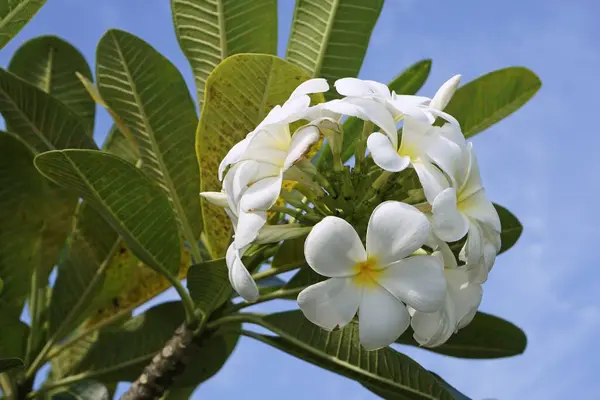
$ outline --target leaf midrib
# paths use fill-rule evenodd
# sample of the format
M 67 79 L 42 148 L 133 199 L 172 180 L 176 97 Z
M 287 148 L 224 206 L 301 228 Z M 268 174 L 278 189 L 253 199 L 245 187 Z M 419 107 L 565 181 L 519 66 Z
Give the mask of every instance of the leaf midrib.
M 4 28 L 7 22 L 10 22 L 14 16 L 20 12 L 23 7 L 32 2 L 36 2 L 38 0 L 24 0 L 21 2 L 6 15 L 0 22 L 0 30 Z
M 50 46 L 49 48 L 48 59 L 46 64 L 44 80 L 47 86 L 42 89 L 47 93 L 50 94 L 50 90 L 52 86 L 52 72 L 54 53 L 54 47 Z
M 121 48 L 118 41 L 113 32 L 110 33 L 120 58 L 128 80 L 132 90 L 131 90 L 141 115 L 151 143 L 153 151 L 162 173 L 164 182 L 168 190 L 168 194 L 173 205 L 182 229 L 184 236 L 187 240 L 191 249 L 193 257 L 200 262 L 201 255 L 194 235 L 185 212 L 184 211 L 167 168 L 163 159 L 162 153 L 158 149 L 154 132 L 146 114 L 145 109 L 142 105 L 143 104 L 138 94 L 137 89 L 130 70 L 127 64 Z
M 146 254 L 150 259 L 154 261 L 157 267 L 159 267 L 162 272 L 167 275 L 171 275 L 171 272 L 166 269 L 152 254 L 148 252 L 145 248 L 131 232 L 113 212 L 111 207 L 105 202 L 96 190 L 94 185 L 89 181 L 74 162 L 65 151 L 56 151 L 64 156 L 75 171 L 91 190 L 91 192 L 96 200 L 100 202 L 105 212 L 108 212 L 117 223 L 121 229 L 129 234 L 129 238 L 132 239 L 142 252 Z
M 329 41 L 332 32 L 333 22 L 338 10 L 339 6 L 339 0 L 333 0 L 330 13 L 328 19 L 324 33 L 323 32 L 322 40 L 319 51 L 317 61 L 313 72 L 312 77 L 318 77 L 323 64 Z
M 223 0 L 217 0 L 217 16 L 219 23 L 219 31 L 221 54 L 221 60 L 223 60 L 227 57 L 228 49 L 227 42 L 227 38 L 225 26 L 225 16 L 223 6 Z

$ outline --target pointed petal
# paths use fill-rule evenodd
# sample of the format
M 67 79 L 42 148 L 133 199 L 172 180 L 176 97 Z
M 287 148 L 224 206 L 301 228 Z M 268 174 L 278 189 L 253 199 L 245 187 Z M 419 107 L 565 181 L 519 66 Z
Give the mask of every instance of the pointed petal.
M 451 99 L 455 92 L 461 79 L 461 75 L 455 75 L 443 84 L 438 90 L 432 99 L 429 107 L 440 111 L 444 109 L 447 105 Z
M 354 266 L 358 263 L 366 261 L 367 257 L 365 250 L 358 235 L 352 226 L 347 222 L 341 218 L 328 216 L 314 226 L 307 238 L 304 247 L 304 252 L 306 260 L 310 267 L 318 273 L 328 277 L 345 277 L 354 275 Z
M 201 192 L 200 195 L 201 196 L 205 199 L 211 204 L 219 207 L 223 207 L 224 208 L 229 206 L 227 199 L 227 195 L 223 192 Z
M 294 98 L 299 96 L 311 94 L 316 93 L 320 93 L 325 92 L 329 90 L 329 86 L 325 78 L 314 78 L 306 81 L 302 83 L 294 90 L 290 96 L 290 98 Z
M 395 341 L 408 327 L 410 323 L 410 317 L 405 305 L 380 286 L 376 286 L 369 288 L 363 288 L 362 298 L 359 307 L 359 337 L 361 345 L 368 350 L 375 350 L 389 345 Z
M 278 176 L 266 178 L 260 180 L 250 186 L 245 192 L 241 198 L 240 203 L 240 207 L 242 211 L 247 212 L 258 210 L 268 210 L 276 201 L 281 191 L 282 179 L 281 172 Z
M 286 170 L 306 154 L 310 147 L 320 139 L 320 131 L 316 126 L 310 125 L 305 127 L 304 127 L 297 130 L 292 137 L 288 152 L 283 165 L 283 169 Z
M 229 272 L 230 281 L 234 290 L 243 298 L 247 301 L 256 301 L 259 296 L 259 291 L 257 286 L 251 275 L 242 262 L 239 254 L 236 254 L 231 268 Z
M 342 327 L 348 324 L 356 314 L 359 304 L 361 296 L 361 291 L 359 287 L 353 284 L 351 278 L 332 278 L 325 281 L 312 285 L 300 292 L 297 299 L 298 305 L 300 309 L 308 320 L 326 330 L 330 331 L 338 327 Z
M 441 192 L 434 200 L 432 205 L 433 221 L 433 229 L 436 235 L 441 239 L 448 242 L 456 241 L 465 236 L 469 228 L 469 223 L 467 218 L 458 211 L 456 201 L 456 193 L 454 188 L 448 188 Z
M 367 142 L 367 147 L 375 163 L 384 170 L 392 172 L 398 172 L 407 168 L 410 163 L 410 158 L 400 156 L 387 136 L 379 132 L 375 132 L 368 137 Z
M 260 230 L 266 223 L 267 219 L 267 215 L 265 211 L 247 212 L 240 211 L 237 226 L 235 230 L 235 234 L 234 243 L 236 248 L 240 249 L 252 243 L 257 237 Z
M 382 267 L 407 257 L 422 246 L 428 238 L 430 226 L 426 216 L 416 208 L 408 204 L 395 201 L 386 201 L 377 206 L 371 216 L 368 225 L 366 239 L 367 255 L 377 260 L 377 264 Z
M 441 192 L 450 187 L 450 184 L 444 174 L 435 166 L 431 163 L 420 160 L 412 164 L 423 188 L 425 197 L 430 204 L 433 204 L 434 200 Z
M 425 312 L 433 312 L 439 310 L 443 304 L 446 296 L 446 281 L 443 272 L 443 267 L 437 257 L 429 256 L 414 256 L 406 259 L 395 262 L 383 271 L 381 275 L 377 277 L 377 282 L 387 290 L 395 297 L 418 311 Z

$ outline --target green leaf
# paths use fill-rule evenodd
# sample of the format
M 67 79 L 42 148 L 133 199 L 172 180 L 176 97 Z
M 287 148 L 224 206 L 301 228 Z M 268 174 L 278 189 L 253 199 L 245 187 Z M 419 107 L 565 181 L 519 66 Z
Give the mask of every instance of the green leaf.
M 441 385 L 445 387 L 447 391 L 451 393 L 455 400 L 471 400 L 470 398 L 460 392 L 440 376 L 437 374 L 431 371 L 429 371 L 438 381 Z
M 312 77 L 324 77 L 332 82 L 343 77 L 356 77 L 360 70 L 369 42 L 372 32 L 383 6 L 384 0 L 297 0 L 286 57 L 290 61 L 301 67 Z M 327 96 L 334 97 L 330 92 Z
M 194 265 L 189 269 L 187 277 L 187 287 L 194 302 L 199 309 L 203 312 L 205 317 L 209 315 L 215 310 L 228 301 L 232 293 L 232 288 L 229 282 L 228 275 L 228 270 L 224 259 L 218 259 Z
M 480 359 L 489 359 L 510 357 L 524 353 L 527 343 L 527 338 L 523 331 L 513 324 L 500 318 L 482 312 L 478 312 L 471 323 L 456 333 L 443 345 L 433 348 L 422 347 L 412 338 L 413 332 L 409 328 L 396 342 L 402 344 L 414 346 L 436 353 L 459 358 Z
M 238 343 L 241 330 L 241 325 L 228 325 L 221 328 L 207 338 L 203 338 L 198 350 L 197 354 L 193 354 L 190 361 L 182 375 L 176 379 L 168 394 L 164 399 L 178 400 L 188 398 L 185 394 L 193 392 L 197 386 L 211 378 L 223 367 Z
M 117 126 L 116 124 L 113 124 L 104 142 L 102 150 L 107 151 L 112 154 L 116 155 L 135 165 L 139 158 L 139 157 L 132 143 L 122 132 Z
M 84 57 L 74 46 L 58 37 L 54 36 L 41 36 L 25 42 L 14 54 L 8 66 L 8 70 L 56 98 L 66 105 L 82 119 L 89 135 L 93 134 L 95 114 L 95 103 L 77 77 L 75 72 L 78 72 L 87 78 L 92 80 L 92 73 L 88 64 Z
M 36 152 L 41 152 L 50 150 L 70 148 L 79 148 L 96 149 L 97 147 L 91 136 L 86 133 L 86 129 L 81 120 L 73 111 L 57 99 L 35 86 L 7 71 L 0 69 L 0 110 L 11 133 L 18 136 Z
M 110 397 L 108 389 L 101 383 L 86 380 L 86 381 L 79 382 L 71 385 L 54 394 L 49 398 L 52 400 L 109 400 Z
M 24 359 L 25 355 L 27 342 L 30 330 L 28 325 L 21 321 L 19 317 L 19 312 L 13 312 L 13 310 L 7 309 L 4 304 L 0 304 L 0 325 L 2 328 L 0 336 L 0 358 L 17 358 Z
M 24 365 L 22 360 L 17 358 L 8 358 L 6 359 L 0 359 L 0 373 L 3 373 L 15 368 L 23 367 Z
M 497 204 L 494 204 L 500 218 L 501 226 L 501 248 L 499 253 L 502 253 L 514 246 L 520 237 L 523 231 L 523 227 L 517 218 L 509 211 L 505 208 Z
M 302 237 L 286 240 L 279 247 L 276 252 L 271 265 L 274 268 L 286 269 L 292 266 L 301 266 L 305 263 L 304 248 L 304 243 L 306 239 L 306 236 Z
M 0 0 L 0 49 L 2 49 L 31 19 L 47 1 L 45 0 Z
M 358 324 L 353 322 L 334 332 L 325 331 L 306 320 L 301 311 L 297 310 L 273 314 L 257 319 L 256 323 L 280 336 L 276 337 L 254 334 L 252 336 L 285 352 L 336 373 L 381 389 L 404 395 L 404 399 L 434 399 L 453 400 L 450 396 L 430 373 L 410 358 L 388 347 L 374 351 L 366 351 L 359 344 Z
M 43 178 L 36 170 L 33 164 L 33 155 L 26 145 L 17 138 L 4 132 L 0 131 L 0 222 L 0 275 L 5 286 L 0 293 L 1 308 L 8 307 L 19 313 L 23 306 L 30 289 L 31 277 L 34 269 L 40 262 L 39 255 L 44 225 L 44 213 L 45 183 Z
M 362 384 L 365 388 L 380 397 L 387 400 L 404 400 L 406 399 L 403 395 L 396 392 L 377 388 L 367 384 Z M 454 400 L 472 400 L 466 396 L 449 384 L 438 375 L 431 371 L 427 371 L 432 375 L 433 375 L 441 386 L 450 394 Z
M 194 134 L 198 121 L 192 100 L 182 76 L 174 65 L 147 43 L 131 34 L 117 30 L 109 30 L 101 39 L 97 49 L 97 85 L 103 100 L 120 118 L 131 132 L 140 151 L 143 172 L 153 179 L 167 194 L 180 226 L 183 236 L 192 248 L 192 254 L 196 262 L 200 261 L 200 253 L 197 243 L 202 227 L 199 196 L 199 173 L 194 154 Z
M 394 78 L 387 86 L 398 94 L 407 95 L 414 95 L 424 84 L 430 73 L 432 62 L 430 59 L 425 59 L 414 64 Z M 356 141 L 361 132 L 364 122 L 360 119 L 352 117 L 345 122 L 343 127 L 344 131 L 344 139 L 342 147 L 342 160 L 346 161 L 354 155 Z M 329 162 L 331 159 L 331 153 L 327 147 L 324 151 L 324 156 Z
M 214 70 L 207 80 L 204 107 L 196 135 L 196 151 L 200 167 L 201 181 L 201 191 L 219 191 L 221 187 L 217 174 L 219 163 L 232 146 L 241 140 L 258 125 L 275 105 L 283 104 L 298 85 L 310 77 L 299 68 L 277 57 L 266 55 L 240 54 L 229 57 Z M 221 207 L 212 206 L 202 199 L 202 209 L 204 228 L 212 257 L 217 258 L 223 256 L 231 236 L 231 222 Z
M 471 137 L 505 118 L 524 105 L 541 87 L 541 80 L 531 71 L 522 67 L 509 67 L 488 73 L 460 87 L 454 95 L 444 111 L 455 117 L 459 122 L 466 138 Z
M 125 161 L 113 155 L 99 151 L 79 150 L 64 150 L 42 153 L 35 158 L 35 165 L 41 173 L 58 184 L 72 190 L 89 202 L 126 241 L 129 247 L 139 259 L 156 271 L 172 277 L 177 276 L 180 260 L 180 243 L 176 220 L 168 199 L 160 188 L 152 182 L 141 171 Z
M 312 226 L 302 226 L 298 224 L 280 224 L 278 225 L 266 225 L 262 227 L 257 238 L 254 241 L 255 244 L 262 244 L 277 243 L 283 240 L 287 240 L 306 236 L 312 228 Z
M 205 86 L 208 76 L 217 65 L 229 56 L 239 53 L 252 53 L 277 54 L 277 0 L 171 0 L 171 6 L 176 33 L 181 48 L 190 63 L 195 79 L 200 110 L 204 101 Z

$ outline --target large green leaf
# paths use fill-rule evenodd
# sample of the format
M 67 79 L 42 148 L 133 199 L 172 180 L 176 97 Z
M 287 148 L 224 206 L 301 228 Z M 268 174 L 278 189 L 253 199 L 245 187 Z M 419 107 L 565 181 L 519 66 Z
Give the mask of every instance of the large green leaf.
M 331 81 L 344 77 L 356 77 L 360 70 L 369 42 L 372 32 L 383 6 L 384 0 L 297 0 L 286 57 L 290 61 L 300 66 L 312 77 L 323 77 Z
M 1 329 L 0 340 L 0 358 L 18 358 L 23 359 L 25 358 L 26 346 L 30 330 L 28 325 L 21 321 L 19 317 L 20 312 L 13 312 L 13 310 L 7 309 L 4 304 L 0 303 L 0 325 Z
M 8 66 L 8 70 L 55 97 L 66 105 L 82 119 L 87 129 L 88 134 L 92 135 L 95 115 L 95 103 L 77 77 L 75 72 L 78 72 L 87 78 L 92 80 L 92 73 L 87 62 L 81 53 L 69 43 L 56 36 L 41 36 L 25 42 L 14 54 Z
M 277 0 L 171 0 L 171 6 L 176 34 L 181 48 L 191 65 L 195 79 L 200 109 L 202 109 L 206 81 L 209 75 L 216 66 L 228 56 L 239 53 L 252 53 L 277 54 Z
M 501 226 L 501 248 L 499 253 L 502 253 L 516 244 L 523 231 L 523 227 L 517 218 L 507 209 L 497 204 L 494 204 L 500 218 Z
M 454 95 L 444 111 L 454 116 L 459 122 L 466 138 L 470 137 L 486 129 L 514 112 L 524 105 L 541 87 L 541 81 L 533 72 L 523 67 L 509 67 L 488 73 L 459 88 Z
M 182 76 L 174 65 L 144 41 L 128 33 L 117 30 L 109 30 L 101 39 L 97 49 L 97 85 L 103 100 L 121 119 L 133 135 L 140 152 L 143 171 L 160 185 L 169 198 L 178 220 L 183 236 L 191 246 L 194 257 L 198 262 L 200 257 L 197 243 L 202 228 L 199 195 L 199 174 L 194 152 L 194 134 L 198 121 L 194 105 Z
M 117 126 L 116 124 L 113 124 L 107 136 L 103 145 L 102 150 L 107 151 L 120 157 L 135 165 L 139 158 L 137 153 L 132 143 L 122 132 Z
M 18 358 L 11 358 L 1 359 L 0 357 L 0 373 L 3 373 L 12 369 L 18 368 L 23 366 L 24 365 L 22 360 Z
M 438 375 L 431 371 L 429 373 L 434 376 L 440 385 L 451 395 L 454 400 L 471 400 L 470 398 L 460 392 L 443 379 Z M 403 395 L 393 391 L 383 390 L 372 386 L 367 384 L 363 384 L 363 386 L 380 397 L 387 400 L 405 400 L 405 397 Z
M 23 306 L 30 288 L 31 276 L 34 269 L 39 263 L 39 253 L 44 225 L 45 195 L 45 183 L 43 178 L 36 170 L 33 164 L 33 154 L 19 139 L 8 134 L 0 131 L 0 222 L 0 277 L 3 281 L 4 287 L 0 294 L 0 301 L 3 307 L 9 307 L 19 313 Z
M 219 163 L 232 146 L 241 140 L 258 125 L 270 110 L 276 105 L 284 103 L 295 88 L 309 77 L 302 69 L 274 56 L 265 55 L 239 54 L 227 58 L 212 72 L 207 81 L 204 107 L 196 136 L 196 150 L 200 167 L 201 191 L 218 191 L 222 188 L 217 175 Z M 213 258 L 223 256 L 231 235 L 231 223 L 222 208 L 215 207 L 202 200 L 204 228 Z
M 413 333 L 411 329 L 407 330 L 397 341 L 397 343 L 415 346 L 437 353 L 460 358 L 483 359 L 503 358 L 523 354 L 527 344 L 527 339 L 523 331 L 513 324 L 500 318 L 479 311 L 470 324 L 456 333 L 443 345 L 433 348 L 421 347 L 412 337 Z
M 0 49 L 2 49 L 31 19 L 47 1 L 45 0 L 0 0 Z
M 0 69 L 0 110 L 11 133 L 21 137 L 36 153 L 50 150 L 70 148 L 84 148 L 93 149 L 97 148 L 91 136 L 86 133 L 86 129 L 78 115 L 57 99 L 35 86 L 7 71 Z
M 61 389 L 59 392 L 52 394 L 49 400 L 109 400 L 110 397 L 108 389 L 100 383 L 92 381 L 82 381 Z
M 226 302 L 231 297 L 232 289 L 231 285 L 229 284 L 227 268 L 225 261 L 226 260 L 222 258 L 191 266 L 188 272 L 187 279 L 187 285 L 191 296 L 198 308 L 207 316 Z
M 404 395 L 403 399 L 436 399 L 453 400 L 450 396 L 431 374 L 410 358 L 388 347 L 374 351 L 366 351 L 359 344 L 358 324 L 353 322 L 343 328 L 333 332 L 325 331 L 306 320 L 301 311 L 297 310 L 267 315 L 256 322 L 280 336 L 276 337 L 254 334 L 255 337 L 281 350 L 326 369 L 381 389 Z
M 177 276 L 180 260 L 180 241 L 175 216 L 164 192 L 138 169 L 116 156 L 100 151 L 78 150 L 64 150 L 42 153 L 35 158 L 35 163 L 40 172 L 57 183 L 75 192 L 95 207 L 112 227 L 123 236 L 129 247 L 141 261 L 157 271 L 172 277 Z
M 414 95 L 424 84 L 430 73 L 432 62 L 429 58 L 415 63 L 395 77 L 387 86 L 398 94 L 405 95 Z M 342 149 L 342 160 L 346 161 L 354 155 L 356 141 L 362 129 L 363 121 L 354 117 L 348 119 L 344 124 L 344 139 Z M 331 152 L 326 149 L 325 157 L 331 158 Z
M 304 250 L 304 243 L 306 239 L 306 236 L 297 238 L 285 240 L 277 250 L 273 259 L 271 266 L 274 268 L 287 269 L 296 266 L 300 267 L 305 263 Z

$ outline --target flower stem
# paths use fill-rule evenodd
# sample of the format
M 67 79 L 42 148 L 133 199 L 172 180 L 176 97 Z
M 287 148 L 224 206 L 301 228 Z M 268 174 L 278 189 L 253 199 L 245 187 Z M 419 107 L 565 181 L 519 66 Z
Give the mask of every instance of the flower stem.
M 300 261 L 302 262 L 292 263 L 276 268 L 270 268 L 252 275 L 252 278 L 257 281 L 276 275 L 297 269 L 301 267 L 305 264 L 305 261 Z
M 296 295 L 306 288 L 301 286 L 300 288 L 286 289 L 280 289 L 270 293 L 264 295 L 259 297 L 256 301 L 252 302 L 241 302 L 233 305 L 226 309 L 225 313 L 233 313 L 242 309 L 248 307 L 265 302 L 276 299 L 278 299 L 289 296 Z
M 360 173 L 363 162 L 364 162 L 366 150 L 366 145 L 367 139 L 370 133 L 372 133 L 374 126 L 372 122 L 368 121 L 363 121 L 363 128 L 358 142 L 355 149 L 355 169 L 357 173 Z

